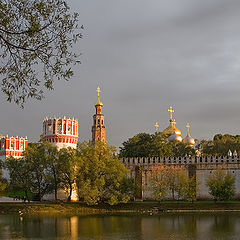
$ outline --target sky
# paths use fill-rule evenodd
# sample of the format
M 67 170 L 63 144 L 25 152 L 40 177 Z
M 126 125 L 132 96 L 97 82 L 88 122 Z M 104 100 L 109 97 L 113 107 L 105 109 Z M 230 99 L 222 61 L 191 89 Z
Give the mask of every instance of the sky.
M 97 100 L 96 87 L 101 87 L 100 98 L 104 105 L 103 112 L 105 116 L 106 138 L 109 144 L 120 147 L 123 142 L 140 132 L 155 133 L 155 122 L 159 123 L 160 132 L 169 125 L 169 116 L 168 109 L 171 105 L 175 111 L 176 127 L 182 131 L 182 137 L 186 136 L 186 123 L 189 122 L 191 136 L 198 139 L 212 139 L 215 134 L 219 133 L 240 134 L 240 83 L 240 33 L 239 29 L 240 15 L 240 0 L 169 0 L 120 0 L 116 1 L 108 0 L 68 0 L 71 10 L 79 13 L 79 25 L 84 25 L 83 37 L 74 48 L 76 52 L 82 54 L 80 58 L 82 64 L 74 68 L 74 77 L 68 82 L 56 81 L 54 85 L 54 91 L 45 91 L 45 97 L 42 101 L 28 100 L 23 110 L 13 103 L 7 103 L 4 95 L 0 93 L 1 128 L 0 133 L 4 135 L 27 136 L 30 142 L 38 141 L 42 130 L 42 122 L 45 117 L 73 117 L 79 120 L 79 141 L 90 140 L 91 136 L 92 117 L 95 112 L 94 104 Z

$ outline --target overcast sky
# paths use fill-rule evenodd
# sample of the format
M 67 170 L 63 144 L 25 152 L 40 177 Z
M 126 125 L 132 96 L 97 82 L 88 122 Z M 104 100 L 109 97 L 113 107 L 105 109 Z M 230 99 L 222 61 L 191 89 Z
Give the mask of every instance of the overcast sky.
M 75 75 L 70 82 L 55 82 L 55 91 L 45 92 L 46 98 L 40 102 L 31 100 L 26 104 L 23 110 L 14 104 L 6 102 L 2 93 L 0 97 L 1 101 L 0 107 L 1 115 L 0 121 L 2 134 L 28 136 L 29 141 L 37 141 L 42 131 L 42 122 L 44 117 L 56 116 L 60 117 L 64 116 L 77 118 L 79 122 L 79 141 L 89 140 L 91 136 L 92 117 L 95 111 L 94 104 L 97 99 L 96 89 L 99 84 L 101 91 L 101 99 L 104 105 L 103 111 L 105 115 L 106 135 L 108 143 L 119 147 L 124 141 L 138 133 L 143 132 L 154 133 L 154 122 L 158 121 L 161 131 L 169 125 L 168 107 L 172 105 L 175 111 L 176 126 L 182 131 L 183 138 L 186 134 L 186 123 L 189 122 L 191 126 L 190 130 L 192 137 L 200 139 L 204 138 L 209 139 L 218 133 L 240 134 L 240 32 L 239 28 L 240 18 L 240 0 L 234 0 L 148 0 L 68 0 L 72 9 L 80 14 L 80 24 L 84 25 L 84 39 L 79 41 L 75 49 L 83 54 L 81 58 L 82 63 L 75 71 Z

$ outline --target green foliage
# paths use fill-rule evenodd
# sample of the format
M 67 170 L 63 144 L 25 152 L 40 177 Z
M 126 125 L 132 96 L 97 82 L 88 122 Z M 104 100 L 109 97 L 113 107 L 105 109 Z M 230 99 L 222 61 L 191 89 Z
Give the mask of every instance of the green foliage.
M 215 199 L 219 201 L 230 200 L 234 197 L 235 193 L 235 178 L 231 173 L 227 172 L 226 171 L 219 168 L 215 171 L 213 173 L 208 179 L 206 184 L 209 188 L 209 192 Z
M 197 148 L 201 150 L 203 155 L 208 156 L 227 156 L 228 151 L 229 149 L 233 152 L 236 150 L 239 155 L 240 151 L 240 135 L 232 136 L 234 135 L 224 134 L 226 135 L 218 134 L 214 136 L 213 140 L 208 140 L 210 141 L 204 140 L 203 140 L 198 144 Z
M 185 186 L 183 191 L 185 199 L 186 199 L 191 202 L 194 202 L 196 200 L 197 184 L 195 177 L 190 177 L 192 178 L 187 178 L 186 181 Z
M 66 189 L 68 192 L 68 202 L 69 200 L 70 202 L 72 194 L 75 181 L 76 183 L 77 174 L 83 163 L 82 163 L 81 159 L 78 155 L 78 151 L 77 153 L 76 149 L 70 148 L 61 148 L 59 152 L 59 161 L 61 176 L 61 183 L 64 189 Z
M 77 54 L 71 50 L 73 45 L 82 37 L 80 33 L 76 33 L 78 17 L 77 13 L 71 14 L 67 1 L 63 0 L 23 0 L 19 1 L 11 0 L 0 0 L 0 43 L 1 51 L 0 56 L 1 60 L 0 73 L 3 77 L 1 84 L 1 89 L 6 95 L 8 101 L 13 101 L 22 106 L 27 98 L 43 99 L 43 88 L 49 89 L 53 89 L 53 84 L 54 80 L 64 79 L 68 80 L 74 74 L 70 65 L 79 63 Z
M 28 201 L 30 200 L 30 195 L 29 197 L 28 192 L 31 192 L 31 188 L 33 184 L 32 173 L 33 168 L 32 167 L 30 163 L 24 158 L 20 160 L 14 159 L 13 157 L 9 157 L 6 161 L 6 168 L 8 169 L 10 177 L 10 187 L 12 187 L 14 189 L 21 190 L 25 192 L 25 195 Z
M 151 185 L 151 189 L 152 189 L 156 200 L 160 201 L 164 199 L 168 196 L 169 192 L 172 196 L 173 201 L 175 198 L 175 194 L 177 194 L 178 200 L 183 198 L 193 202 L 196 198 L 196 182 L 195 177 L 189 178 L 187 172 L 187 170 L 182 167 L 178 166 L 164 165 L 157 165 L 152 168 L 151 181 L 150 180 Z
M 7 183 L 6 179 L 3 179 L 2 177 L 2 173 L 3 163 L 0 159 L 0 193 L 4 191 L 7 187 Z
M 26 161 L 29 166 L 31 170 L 30 177 L 31 175 L 31 189 L 30 187 L 31 192 L 35 195 L 41 200 L 45 194 L 50 193 L 52 192 L 54 188 L 53 179 L 50 173 L 51 169 L 52 159 L 55 157 L 50 155 L 52 155 L 51 151 L 56 151 L 54 147 L 51 144 L 47 143 L 35 143 L 37 144 L 32 144 L 31 147 L 29 145 L 28 147 L 24 153 L 24 158 L 16 161 L 22 162 L 20 161 Z
M 172 156 L 172 148 L 171 144 L 167 142 L 167 140 L 163 134 L 161 133 L 150 134 L 144 133 L 140 133 L 135 136 L 131 138 L 130 137 L 127 141 L 123 143 L 123 147 L 120 147 L 120 152 L 119 156 L 122 157 L 161 157 L 166 156 L 164 157 Z
M 77 179 L 77 183 L 79 198 L 84 200 L 87 204 L 92 205 L 97 204 L 100 202 L 106 202 L 112 205 L 121 202 L 125 202 L 129 199 L 129 195 L 123 191 L 124 187 L 124 178 L 127 172 L 126 168 L 121 164 L 115 156 L 116 148 L 109 146 L 105 143 L 97 141 L 93 149 L 91 141 L 90 143 L 85 142 L 79 145 L 79 155 L 83 164 L 78 170 Z
M 173 156 L 176 157 L 195 156 L 195 151 L 192 147 L 188 145 L 183 143 L 184 142 L 175 142 L 173 143 L 172 144 L 172 148 Z

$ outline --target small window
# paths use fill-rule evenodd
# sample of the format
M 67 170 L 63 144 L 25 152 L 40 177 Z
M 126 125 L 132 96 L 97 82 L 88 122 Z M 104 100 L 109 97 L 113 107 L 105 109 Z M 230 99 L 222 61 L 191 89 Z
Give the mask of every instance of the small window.
M 98 124 L 100 124 L 100 119 L 98 119 Z

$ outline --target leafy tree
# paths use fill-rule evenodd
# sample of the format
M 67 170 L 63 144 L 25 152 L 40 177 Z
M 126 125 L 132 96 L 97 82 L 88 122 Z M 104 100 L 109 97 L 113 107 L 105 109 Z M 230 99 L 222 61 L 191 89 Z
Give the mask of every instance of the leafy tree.
M 194 156 L 195 156 L 195 150 L 190 146 L 182 142 L 174 142 L 176 143 L 172 143 L 172 148 L 173 156 L 176 157 Z
M 146 157 L 151 155 L 152 136 L 150 134 L 144 133 L 140 133 L 135 136 L 131 138 L 127 139 L 129 140 L 123 143 L 123 147 L 120 147 L 120 157 Z
M 70 148 L 64 148 L 59 150 L 59 160 L 61 175 L 61 182 L 65 190 L 66 188 L 69 194 L 67 200 L 70 201 L 71 201 L 72 192 L 73 192 L 74 185 L 76 182 L 78 170 L 82 165 L 81 159 L 78 155 L 76 149 Z
M 7 185 L 7 183 L 6 179 L 2 178 L 2 171 L 3 167 L 3 163 L 0 159 L 0 192 L 2 192 L 6 189 Z
M 73 74 L 71 64 L 79 63 L 77 54 L 72 51 L 72 46 L 81 38 L 81 34 L 74 31 L 78 28 L 77 24 L 78 18 L 78 13 L 71 14 L 66 0 L 22 0 L 18 1 L 12 0 L 0 0 L 0 45 L 1 49 L 0 56 L 1 60 L 0 73 L 3 77 L 1 83 L 1 89 L 6 96 L 8 101 L 13 101 L 22 106 L 27 98 L 43 99 L 43 88 L 49 89 L 53 89 L 53 83 L 55 79 L 64 79 L 68 80 Z
M 9 172 L 10 178 L 10 187 L 13 187 L 11 188 L 21 190 L 25 192 L 25 195 L 28 201 L 30 201 L 30 197 L 28 193 L 31 191 L 33 182 L 32 175 L 32 171 L 33 169 L 31 165 L 25 158 L 19 160 L 12 157 L 9 157 L 6 161 L 6 166 L 5 166 Z
M 152 170 L 150 184 L 151 184 L 151 188 L 153 191 L 154 196 L 156 200 L 160 201 L 164 199 L 166 196 L 168 192 L 169 188 L 167 176 L 167 173 L 168 169 L 163 165 L 157 165 L 152 168 Z
M 77 181 L 77 186 L 78 190 L 79 198 L 84 200 L 88 204 L 92 205 L 101 202 L 107 202 L 112 205 L 121 202 L 125 202 L 129 200 L 128 192 L 123 194 L 121 185 L 125 176 L 127 171 L 123 164 L 121 164 L 115 156 L 115 147 L 108 146 L 107 144 L 99 141 L 96 141 L 94 149 L 91 142 L 85 142 L 79 145 L 79 154 L 83 163 L 78 172 Z
M 53 189 L 54 191 L 55 201 L 57 201 L 57 193 L 58 191 L 61 187 L 62 180 L 61 169 L 61 165 L 59 159 L 58 151 L 57 148 L 50 143 L 46 142 L 42 143 L 42 145 L 44 149 L 44 153 L 43 158 L 44 158 L 46 163 L 45 168 L 45 173 L 49 184 L 49 188 L 50 190 Z
M 156 157 L 171 156 L 172 154 L 172 145 L 170 144 L 162 133 L 150 134 L 144 133 L 140 133 L 135 136 L 131 138 L 130 137 L 127 141 L 123 143 L 123 147 L 120 147 L 120 152 L 119 156 L 122 157 Z
M 240 136 L 238 135 L 235 136 L 227 134 L 223 135 L 222 134 L 218 134 L 214 136 L 213 140 L 202 140 L 197 146 L 197 148 L 201 150 L 202 154 L 206 156 L 227 156 L 229 149 L 233 152 L 236 150 L 239 155 L 240 151 Z
M 168 157 L 172 156 L 173 152 L 172 145 L 168 141 L 164 134 L 160 133 L 155 133 L 152 137 L 153 141 L 152 139 L 151 153 L 151 157 Z
M 190 201 L 194 201 L 196 198 L 196 182 L 195 177 L 188 178 L 188 174 L 186 169 L 180 166 L 163 165 L 161 165 L 163 164 L 157 165 L 152 168 L 151 181 L 151 188 L 153 191 L 154 195 L 157 200 L 161 200 L 167 197 L 169 192 L 173 198 L 171 199 L 175 199 L 175 193 L 176 193 L 179 201 L 180 198 L 184 198 Z
M 233 198 L 235 194 L 235 177 L 230 173 L 220 168 L 217 169 L 217 170 L 213 172 L 213 173 L 208 179 L 206 183 L 206 184 L 209 188 L 209 193 L 217 200 L 221 201 L 225 200 L 229 200 Z
M 35 144 L 31 144 L 31 146 L 28 146 L 24 153 L 24 157 L 16 161 L 21 162 L 26 162 L 27 166 L 32 170 L 28 173 L 31 179 L 30 184 L 30 189 L 32 193 L 34 193 L 37 198 L 41 201 L 44 195 L 48 193 L 51 193 L 53 189 L 53 185 L 50 178 L 48 173 L 47 172 L 48 164 L 47 149 L 46 144 L 41 143 L 37 143 Z M 22 166 L 24 172 L 25 165 Z
M 183 189 L 184 196 L 188 201 L 193 202 L 196 200 L 197 184 L 197 182 L 194 176 L 190 178 L 187 178 L 186 180 L 185 187 Z

